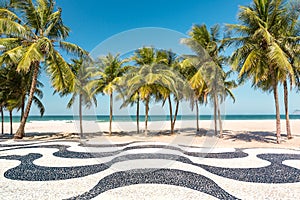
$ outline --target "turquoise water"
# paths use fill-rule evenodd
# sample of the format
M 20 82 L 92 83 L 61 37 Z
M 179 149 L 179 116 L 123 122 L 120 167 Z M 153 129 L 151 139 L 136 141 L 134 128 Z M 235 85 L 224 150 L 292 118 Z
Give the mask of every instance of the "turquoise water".
M 225 120 L 266 120 L 275 119 L 275 115 L 226 115 L 221 117 Z M 77 120 L 80 118 L 77 116 L 68 115 L 64 116 L 63 115 L 57 116 L 52 116 L 48 115 L 50 116 L 39 117 L 41 116 L 30 116 L 28 120 L 29 122 L 32 121 L 68 121 Z M 84 116 L 83 119 L 89 121 L 108 122 L 109 120 L 109 116 L 97 115 L 99 116 Z M 125 121 L 123 122 L 130 121 L 136 121 L 136 117 L 137 116 L 134 115 L 130 116 L 114 116 L 113 119 L 115 121 L 120 121 L 118 122 Z M 167 121 L 169 120 L 169 116 L 160 116 L 156 115 L 154 116 L 149 116 L 149 121 Z M 178 115 L 177 120 L 194 120 L 196 116 L 190 115 L 182 115 L 184 116 L 179 116 Z M 201 115 L 199 120 L 210 120 L 214 118 L 210 115 Z M 290 115 L 290 119 L 300 119 L 300 115 Z M 13 118 L 13 122 L 19 122 L 20 118 L 20 116 L 14 116 Z M 4 120 L 5 122 L 9 122 L 9 117 L 5 115 Z M 145 117 L 146 116 L 140 116 L 140 121 L 144 121 Z M 285 119 L 285 115 L 281 115 L 281 119 Z

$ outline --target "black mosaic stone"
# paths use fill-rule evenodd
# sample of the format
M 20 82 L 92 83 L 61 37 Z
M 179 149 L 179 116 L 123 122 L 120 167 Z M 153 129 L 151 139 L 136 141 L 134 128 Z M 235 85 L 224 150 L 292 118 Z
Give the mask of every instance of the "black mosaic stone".
M 4 173 L 4 177 L 14 180 L 37 181 L 63 180 L 75 178 L 82 177 L 100 172 L 110 167 L 105 164 L 89 165 L 85 166 L 63 167 L 50 167 L 40 166 L 33 164 L 33 161 L 43 156 L 40 154 L 34 154 L 32 153 L 24 156 L 6 156 L 0 157 L 0 159 L 17 160 L 21 161 L 21 164 L 14 168 L 9 169 Z
M 184 187 L 199 191 L 220 199 L 238 199 L 227 192 L 220 187 L 212 180 L 204 176 L 194 173 L 180 170 L 172 169 L 140 169 L 136 170 L 131 170 L 113 173 L 106 177 L 100 180 L 96 186 L 89 191 L 79 196 L 74 197 L 69 200 L 80 199 L 91 199 L 106 191 L 117 188 L 131 185 L 142 184 L 164 184 L 177 186 Z M 156 199 L 154 195 L 152 199 Z
M 5 177 L 10 179 L 19 180 L 37 181 L 52 180 L 61 180 L 85 176 L 102 171 L 108 168 L 113 164 L 120 162 L 129 160 L 148 159 L 155 159 L 172 160 L 200 167 L 214 174 L 231 179 L 242 181 L 260 183 L 289 183 L 300 182 L 300 170 L 292 167 L 281 164 L 283 160 L 295 159 L 300 160 L 300 155 L 288 154 L 263 154 L 259 155 L 260 158 L 265 159 L 271 162 L 269 166 L 258 168 L 224 168 L 205 165 L 192 162 L 191 160 L 183 156 L 168 154 L 131 154 L 117 157 L 108 162 L 95 165 L 71 167 L 46 167 L 38 166 L 32 163 L 35 160 L 43 156 L 39 154 L 30 154 L 25 156 L 8 156 L 0 157 L 0 159 L 20 160 L 22 164 L 5 172 Z
M 5 174 L 6 177 L 11 179 L 20 180 L 43 181 L 47 176 L 47 180 L 59 180 L 80 177 L 96 173 L 104 170 L 110 167 L 112 164 L 128 160 L 147 159 L 157 159 L 172 160 L 197 166 L 202 168 L 214 174 L 228 178 L 241 181 L 263 183 L 289 183 L 300 182 L 300 170 L 282 164 L 282 161 L 294 159 L 300 160 L 300 155 L 296 154 L 262 154 L 257 157 L 272 163 L 268 166 L 259 168 L 227 168 L 217 167 L 194 163 L 186 157 L 173 154 L 164 154 L 158 150 L 158 153 L 135 154 L 131 154 L 117 157 L 106 163 L 102 163 L 97 165 L 70 167 L 43 167 L 34 165 L 32 162 L 43 155 L 37 154 L 30 154 L 26 156 L 8 156 L 0 157 L 2 159 L 20 160 L 21 164 L 15 168 L 8 170 Z M 207 153 L 187 152 L 177 147 L 162 145 L 146 145 L 127 147 L 117 151 L 97 153 L 81 152 L 75 152 L 67 150 L 70 146 L 64 145 L 34 145 L 32 146 L 19 146 L 13 149 L 47 148 L 54 148 L 58 150 L 53 155 L 64 158 L 77 158 L 81 159 L 90 158 L 98 158 L 110 156 L 116 156 L 122 152 L 135 149 L 154 148 L 176 150 L 186 155 L 198 157 L 219 158 L 227 159 L 232 158 L 240 158 L 248 155 L 240 150 L 235 152 L 217 153 Z M 104 147 L 110 147 L 113 145 L 101 145 Z M 119 145 L 124 146 L 132 143 L 127 143 Z
M 257 157 L 268 161 L 272 163 L 266 167 L 254 168 L 224 168 L 204 165 L 200 165 L 196 164 L 200 167 L 214 174 L 231 179 L 234 179 L 240 181 L 260 183 L 291 183 L 300 182 L 300 170 L 286 165 L 282 164 L 282 161 L 287 160 L 300 160 L 300 154 L 258 154 Z
M 62 180 L 76 178 L 85 176 L 97 173 L 109 168 L 112 165 L 116 163 L 130 160 L 147 159 L 155 159 L 172 160 L 192 164 L 192 162 L 187 158 L 180 156 L 169 154 L 131 154 L 117 157 L 108 162 L 94 165 L 81 166 L 71 167 L 49 167 L 34 165 L 33 161 L 43 156 L 39 154 L 32 153 L 24 156 L 16 156 L 16 155 L 0 157 L 0 159 L 15 160 L 21 161 L 21 164 L 14 168 L 8 170 L 3 174 L 6 178 L 14 180 L 39 181 Z
M 177 147 L 170 146 L 164 145 L 146 145 L 127 147 L 124 148 L 116 151 L 104 152 L 75 152 L 67 150 L 70 146 L 64 145 L 35 145 L 31 146 L 26 146 L 7 149 L 1 150 L 0 151 L 14 150 L 21 149 L 42 148 L 55 148 L 59 150 L 52 155 L 63 158 L 81 158 L 81 159 L 109 157 L 110 156 L 115 156 L 125 151 L 139 149 L 151 148 L 164 149 L 175 150 L 189 156 L 207 158 L 229 159 L 230 158 L 240 158 L 248 156 L 248 154 L 238 150 L 235 152 L 213 153 L 191 152 L 185 151 Z M 96 147 L 113 147 L 110 145 L 99 145 Z M 127 143 L 125 146 L 132 143 Z

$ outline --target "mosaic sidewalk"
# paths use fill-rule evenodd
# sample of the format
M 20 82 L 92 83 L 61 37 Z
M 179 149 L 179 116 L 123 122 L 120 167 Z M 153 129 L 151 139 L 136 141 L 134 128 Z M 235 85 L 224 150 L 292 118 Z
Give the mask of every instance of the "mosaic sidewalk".
M 300 151 L 283 149 L 273 149 L 257 148 L 247 149 L 219 148 L 209 149 L 193 146 L 184 146 L 154 142 L 137 142 L 114 144 L 92 145 L 84 146 L 77 142 L 64 141 L 34 142 L 17 142 L 8 141 L 0 143 L 0 199 L 300 199 Z

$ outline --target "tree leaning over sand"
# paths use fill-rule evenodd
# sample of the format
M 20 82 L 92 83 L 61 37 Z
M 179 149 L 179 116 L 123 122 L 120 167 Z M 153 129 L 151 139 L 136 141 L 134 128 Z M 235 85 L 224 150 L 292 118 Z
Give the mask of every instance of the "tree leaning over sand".
M 282 29 L 282 16 L 285 11 L 285 1 L 281 0 L 253 0 L 252 5 L 245 7 L 241 5 L 238 17 L 240 24 L 231 25 L 227 25 L 229 32 L 234 32 L 235 36 L 224 40 L 227 45 L 235 44 L 237 47 L 231 58 L 233 69 L 239 72 L 239 79 L 243 82 L 251 77 L 253 86 L 258 86 L 260 85 L 266 87 L 269 83 L 271 92 L 273 91 L 276 113 L 276 131 L 277 143 L 280 143 L 281 137 L 280 118 L 280 114 L 278 94 L 278 83 L 286 80 L 286 76 L 289 74 L 292 79 L 292 83 L 294 80 L 294 71 L 287 55 L 281 47 L 277 37 Z
M 223 50 L 219 37 L 219 31 L 220 27 L 217 25 L 213 26 L 210 31 L 207 29 L 206 25 L 194 25 L 191 30 L 189 34 L 191 38 L 184 38 L 181 42 L 185 44 L 193 50 L 196 55 L 185 55 L 188 63 L 196 68 L 196 73 L 190 79 L 190 84 L 194 91 L 196 100 L 202 102 L 206 102 L 209 97 L 213 103 L 214 113 L 214 129 L 215 135 L 218 135 L 217 117 L 219 122 L 219 137 L 223 137 L 222 130 L 222 123 L 219 105 L 225 100 L 228 93 L 233 98 L 231 91 L 233 84 L 229 84 L 230 81 L 225 80 L 228 78 L 222 67 L 226 62 L 226 58 L 219 53 Z
M 129 61 L 126 59 L 121 59 L 119 54 L 113 55 L 110 52 L 109 54 L 103 57 L 101 57 L 96 61 L 96 65 L 99 67 L 97 72 L 93 74 L 94 78 L 89 84 L 89 88 L 93 90 L 92 95 L 99 93 L 103 93 L 109 95 L 110 101 L 110 114 L 109 131 L 109 135 L 113 134 L 112 133 L 112 129 L 113 109 L 113 93 L 117 90 L 118 84 L 119 84 L 124 73 L 128 70 L 129 66 L 125 66 L 123 65 Z
M 0 104 L 9 111 L 10 123 L 10 134 L 13 134 L 12 123 L 12 112 L 16 109 L 17 111 L 21 110 L 21 119 L 24 112 L 24 105 L 30 89 L 31 77 L 32 77 L 30 73 L 25 74 L 23 73 L 18 73 L 14 65 L 7 66 L 10 64 L 6 64 L 6 67 L 0 70 L 1 82 L 0 80 L 1 95 Z M 36 105 L 40 112 L 42 117 L 45 111 L 45 108 L 40 99 L 44 98 L 43 97 L 43 93 L 40 89 L 40 87 L 43 87 L 43 84 L 37 81 L 37 87 L 35 91 L 33 99 L 33 103 Z
M 25 72 L 32 71 L 32 82 L 26 108 L 19 127 L 14 137 L 18 139 L 23 137 L 26 121 L 28 117 L 36 88 L 38 74 L 42 70 L 41 65 L 42 63 L 45 67 L 46 71 L 50 77 L 55 91 L 61 91 L 68 87 L 73 88 L 74 86 L 75 77 L 68 64 L 56 48 L 58 47 L 70 53 L 81 56 L 85 53 L 81 48 L 74 44 L 62 40 L 66 39 L 69 33 L 69 28 L 64 25 L 61 17 L 62 11 L 61 9 L 55 9 L 55 0 L 40 0 L 35 2 L 31 0 L 11 0 L 11 7 L 15 10 L 17 14 L 7 9 L 1 9 L 0 12 L 0 32 L 6 36 L 0 39 L 0 44 L 6 47 L 4 52 L 0 58 L 0 64 L 2 65 L 3 61 L 8 59 L 14 62 L 17 66 L 17 71 L 21 71 Z M 14 45 L 9 45 L 7 44 L 18 43 Z M 18 13 L 21 17 L 17 17 Z M 21 42 L 21 45 L 17 45 Z

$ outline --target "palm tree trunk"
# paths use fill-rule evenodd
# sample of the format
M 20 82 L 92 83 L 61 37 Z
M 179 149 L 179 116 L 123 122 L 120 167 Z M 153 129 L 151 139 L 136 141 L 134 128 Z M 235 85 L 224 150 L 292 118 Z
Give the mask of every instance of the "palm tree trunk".
M 145 107 L 146 105 L 145 112 L 146 112 L 145 115 L 145 136 L 149 135 L 148 134 L 148 119 L 149 105 L 149 98 L 148 96 L 146 100 L 146 104 Z
M 176 103 L 176 107 L 175 110 L 174 117 L 172 125 L 173 133 L 175 129 L 175 125 L 178 113 L 179 107 L 179 102 L 177 99 Z
M 284 81 L 283 85 L 284 87 L 284 99 L 285 109 L 286 125 L 287 137 L 288 139 L 292 139 L 290 124 L 289 118 L 288 103 L 288 92 L 287 81 Z
M 112 132 L 112 122 L 113 108 L 113 94 L 111 91 L 110 98 L 110 117 L 109 132 L 109 136 L 111 136 Z
M 1 131 L 3 135 L 4 133 L 4 115 L 3 108 L 4 107 L 0 106 L 1 118 Z
M 275 104 L 276 114 L 276 133 L 277 143 L 279 144 L 281 141 L 281 132 L 280 115 L 279 101 L 278 96 L 278 89 L 277 84 L 275 79 L 273 78 L 272 83 L 273 81 L 273 91 Z M 274 77 L 276 76 L 272 76 Z
M 169 109 L 170 113 L 170 121 L 171 123 L 170 124 L 171 128 L 170 133 L 173 134 L 174 134 L 173 125 L 173 116 L 172 105 L 170 96 L 168 96 Z
M 83 131 L 82 116 L 82 94 L 80 94 L 79 97 L 79 110 L 80 124 L 80 135 L 82 139 L 83 136 Z
M 200 130 L 199 125 L 199 111 L 198 100 L 195 101 L 196 111 L 196 120 L 197 130 L 197 134 Z
M 25 101 L 26 95 L 24 95 L 22 96 L 21 109 L 21 115 L 20 122 L 22 119 L 24 114 L 25 106 Z
M 214 99 L 214 131 L 215 135 L 218 135 L 217 130 L 217 102 L 216 98 L 217 98 L 215 94 Z
M 220 129 L 219 133 L 219 137 L 222 138 L 223 138 L 223 135 L 222 122 L 221 116 L 220 109 L 218 102 L 217 102 L 218 107 L 217 108 L 218 115 L 219 125 L 219 129 Z M 218 101 L 218 99 L 216 100 Z
M 14 134 L 13 133 L 13 124 L 12 123 L 13 119 L 12 110 L 9 110 L 10 122 L 10 135 Z
M 137 106 L 136 116 L 137 128 L 137 133 L 138 135 L 140 131 L 139 130 L 139 113 L 140 107 L 139 109 L 140 105 L 140 102 L 139 95 L 138 93 Z
M 34 95 L 35 89 L 36 91 L 37 80 L 39 69 L 39 62 L 35 62 L 34 64 L 33 62 L 34 69 L 32 81 L 30 91 L 26 108 L 24 114 L 20 123 L 20 125 L 14 137 L 16 139 L 22 139 L 24 136 L 24 132 L 27 119 L 28 118 L 32 103 Z

